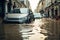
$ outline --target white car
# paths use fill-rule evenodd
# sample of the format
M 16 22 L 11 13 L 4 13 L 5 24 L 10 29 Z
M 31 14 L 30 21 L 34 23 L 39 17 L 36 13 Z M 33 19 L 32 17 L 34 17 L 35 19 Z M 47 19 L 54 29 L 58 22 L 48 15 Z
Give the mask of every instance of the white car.
M 5 15 L 4 21 L 7 22 L 14 22 L 25 23 L 31 21 L 31 14 L 32 16 L 32 20 L 33 18 L 34 17 L 32 13 L 30 13 L 29 8 L 16 8 L 9 13 Z
M 34 17 L 35 19 L 39 19 L 43 17 L 42 16 L 40 13 L 34 13 Z

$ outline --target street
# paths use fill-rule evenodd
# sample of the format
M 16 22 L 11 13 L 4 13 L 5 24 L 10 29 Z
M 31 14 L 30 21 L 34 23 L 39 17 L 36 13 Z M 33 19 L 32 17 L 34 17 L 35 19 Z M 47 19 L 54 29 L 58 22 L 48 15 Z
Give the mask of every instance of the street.
M 51 39 L 56 40 L 59 39 L 59 33 L 60 33 L 59 31 L 59 27 L 58 26 L 59 26 L 59 24 L 60 23 L 59 20 L 57 22 L 55 20 L 52 20 L 52 19 L 46 19 L 46 18 L 43 18 L 43 19 L 36 19 L 35 21 L 29 24 L 3 24 L 4 25 L 4 31 L 5 31 L 5 40 L 22 40 L 23 39 L 23 40 L 51 40 Z M 54 28 L 55 26 L 56 28 Z M 54 27 L 53 24 L 54 24 Z M 52 31 L 52 30 L 54 30 Z M 57 27 L 58 27 L 58 28 Z M 57 29 L 58 29 L 58 30 Z M 46 39 L 47 38 L 47 39 Z
M 59 20 L 55 20 L 47 18 L 43 18 L 41 19 L 35 19 L 35 21 L 34 21 L 29 24 L 24 24 L 26 23 L 22 24 L 10 24 L 12 23 L 8 24 L 4 24 L 0 25 L 2 28 L 4 25 L 5 38 L 5 40 L 59 40 L 60 30 L 59 32 L 60 26 L 59 28 L 60 24 L 59 26 L 60 22 Z M 56 27 L 56 28 L 55 29 L 55 27 Z M 3 31 L 3 30 L 2 29 L 2 31 Z M 53 31 L 52 32 L 52 30 L 53 30 Z
M 41 19 L 36 19 L 35 21 L 29 24 L 4 24 L 5 33 L 6 37 L 6 40 L 17 40 L 21 39 L 21 36 L 23 40 L 44 40 L 47 36 L 44 35 L 40 33 L 42 29 L 40 28 L 43 24 L 44 26 L 44 24 Z M 38 37 L 37 38 L 37 36 L 38 36 Z M 36 37 L 36 38 L 35 39 L 35 37 Z

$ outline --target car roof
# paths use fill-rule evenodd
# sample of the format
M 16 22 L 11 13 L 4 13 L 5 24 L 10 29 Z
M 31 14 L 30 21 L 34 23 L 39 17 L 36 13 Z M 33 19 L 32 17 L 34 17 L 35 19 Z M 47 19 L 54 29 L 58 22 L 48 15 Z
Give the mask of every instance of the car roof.
M 30 9 L 28 8 L 13 8 L 16 9 Z

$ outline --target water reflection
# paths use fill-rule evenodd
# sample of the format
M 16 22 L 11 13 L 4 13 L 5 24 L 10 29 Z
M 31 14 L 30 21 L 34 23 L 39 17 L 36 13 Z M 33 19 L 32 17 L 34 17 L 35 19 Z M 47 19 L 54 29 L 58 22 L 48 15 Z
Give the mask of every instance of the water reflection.
M 22 30 L 19 31 L 22 33 L 23 40 L 44 40 L 47 36 L 44 35 L 40 33 L 42 29 L 40 28 L 43 24 L 44 26 L 44 24 L 41 19 L 37 19 L 31 24 L 25 24 L 25 26 L 21 26 L 20 24 Z M 32 27 L 32 25 L 33 25 L 33 26 Z
M 39 27 L 42 26 L 44 24 L 41 19 L 39 20 L 40 19 L 36 19 L 34 23 L 33 31 L 32 32 L 36 33 L 30 37 L 29 40 L 44 40 L 47 36 L 44 35 L 40 33 L 42 29 Z
M 4 27 L 6 40 L 23 40 L 21 39 L 26 40 L 44 40 L 47 36 L 44 35 L 40 33 L 42 29 L 40 27 L 45 24 L 44 23 L 41 19 L 36 19 L 35 21 L 29 24 L 4 24 Z
M 22 40 L 23 39 L 23 40 L 58 40 L 59 39 L 59 34 L 60 34 L 59 28 L 60 29 L 60 25 L 59 24 L 60 24 L 60 21 L 47 20 L 46 22 L 45 19 L 42 20 L 42 19 L 36 19 L 35 21 L 29 24 L 4 24 L 4 25 L 2 25 L 0 24 L 0 26 L 4 26 L 4 31 L 5 31 L 5 40 Z M 42 32 L 43 34 L 40 33 Z M 46 35 L 45 33 L 47 33 Z M 57 27 L 55 28 L 55 27 Z M 4 35 L 2 34 L 2 35 Z M 1 27 L 0 28 L 1 28 Z M 42 29 L 41 29 L 42 28 Z M 2 30 L 2 29 L 1 29 Z M 47 31 L 46 31 L 47 30 Z M 53 31 L 52 30 L 53 30 Z M 2 31 L 1 32 L 2 32 Z M 0 33 L 1 34 L 1 33 Z M 47 36 L 48 35 L 48 36 Z

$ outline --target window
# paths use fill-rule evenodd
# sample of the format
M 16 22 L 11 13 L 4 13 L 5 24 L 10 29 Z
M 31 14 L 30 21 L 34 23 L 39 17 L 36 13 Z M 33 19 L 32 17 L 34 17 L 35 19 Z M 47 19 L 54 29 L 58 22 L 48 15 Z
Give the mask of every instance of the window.
M 21 13 L 28 13 L 28 10 L 30 9 L 26 8 L 20 8 Z
M 13 9 L 15 10 L 11 11 L 11 13 L 20 13 L 20 9 Z

